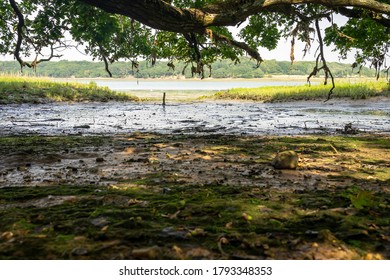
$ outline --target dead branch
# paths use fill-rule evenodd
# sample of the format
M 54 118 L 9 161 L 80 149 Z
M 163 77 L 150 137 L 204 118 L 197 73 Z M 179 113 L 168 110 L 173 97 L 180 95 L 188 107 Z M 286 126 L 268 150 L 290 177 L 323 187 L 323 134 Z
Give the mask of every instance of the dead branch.
M 197 38 L 195 33 L 184 33 L 183 36 L 185 37 L 189 44 L 190 48 L 192 48 L 194 52 L 193 62 L 194 60 L 196 63 L 196 67 L 192 66 L 191 71 L 193 77 L 195 73 L 201 75 L 202 80 L 204 78 L 204 74 L 203 63 L 201 59 L 201 55 Z
M 107 56 L 105 54 L 104 50 L 102 46 L 99 46 L 99 48 L 100 54 L 103 60 L 105 65 L 105 69 L 107 73 L 108 73 L 111 78 L 112 76 L 112 74 L 110 70 L 109 69 L 109 64 Z
M 328 66 L 324 54 L 323 41 L 319 24 L 319 20 L 317 18 L 315 21 L 315 25 L 319 43 L 319 53 L 316 59 L 316 64 L 313 70 L 310 74 L 307 79 L 307 80 L 310 85 L 310 81 L 311 77 L 317 75 L 318 72 L 322 70 L 324 71 L 325 75 L 324 81 L 324 85 L 327 85 L 329 77 L 331 78 L 332 86 L 328 93 L 327 100 L 326 98 L 325 102 L 329 100 L 332 96 L 334 88 L 335 88 L 335 84 L 333 75 Z M 319 67 L 319 63 L 320 59 L 322 63 L 322 65 L 323 66 Z

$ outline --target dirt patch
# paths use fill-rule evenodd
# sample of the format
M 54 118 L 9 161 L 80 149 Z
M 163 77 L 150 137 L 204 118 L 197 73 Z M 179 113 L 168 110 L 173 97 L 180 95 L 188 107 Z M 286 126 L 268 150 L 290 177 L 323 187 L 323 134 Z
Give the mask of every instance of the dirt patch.
M 0 219 L 0 258 L 5 259 L 199 259 L 336 259 L 377 258 L 388 259 L 390 255 L 390 152 L 390 139 L 385 136 L 365 136 L 245 137 L 221 135 L 203 136 L 181 135 L 132 134 L 112 137 L 0 137 L 0 208 L 2 212 Z M 300 156 L 298 170 L 276 170 L 269 164 L 277 151 L 295 150 Z

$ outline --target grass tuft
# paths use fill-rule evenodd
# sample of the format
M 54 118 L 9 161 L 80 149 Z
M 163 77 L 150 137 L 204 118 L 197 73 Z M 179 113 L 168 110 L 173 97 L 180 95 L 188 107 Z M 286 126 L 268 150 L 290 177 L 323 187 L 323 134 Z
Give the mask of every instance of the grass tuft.
M 275 102 L 290 101 L 305 100 L 326 99 L 331 85 L 323 86 L 325 85 L 303 85 L 301 86 L 279 86 L 252 88 L 237 88 L 222 92 L 219 92 L 214 95 L 214 99 L 247 100 L 269 102 Z M 340 82 L 336 82 L 336 87 L 334 91 L 333 98 L 344 98 L 356 100 L 361 99 L 366 99 L 372 97 L 381 96 L 390 97 L 390 83 L 378 81 L 376 82 L 360 82 L 356 83 Z
M 0 104 L 40 103 L 55 102 L 77 102 L 94 101 L 98 102 L 117 101 L 138 101 L 137 97 L 128 94 L 115 92 L 106 87 L 98 87 L 95 82 L 93 82 L 86 84 L 63 82 L 54 82 L 44 78 L 40 78 L 19 76 L 9 76 L 5 75 L 0 77 Z

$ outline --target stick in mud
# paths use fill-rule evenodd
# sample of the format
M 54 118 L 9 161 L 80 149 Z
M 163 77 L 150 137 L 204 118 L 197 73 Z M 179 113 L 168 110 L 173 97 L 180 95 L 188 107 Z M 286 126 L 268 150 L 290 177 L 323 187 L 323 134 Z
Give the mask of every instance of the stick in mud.
M 162 105 L 165 106 L 166 104 L 165 100 L 166 98 L 166 92 L 163 92 L 163 101 Z

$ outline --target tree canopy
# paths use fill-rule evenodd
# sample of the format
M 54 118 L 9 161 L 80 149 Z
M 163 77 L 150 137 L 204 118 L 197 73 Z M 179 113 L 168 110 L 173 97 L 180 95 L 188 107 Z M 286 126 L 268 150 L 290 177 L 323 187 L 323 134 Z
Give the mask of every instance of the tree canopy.
M 276 48 L 278 41 L 284 38 L 291 40 L 291 61 L 294 61 L 295 43 L 298 39 L 305 43 L 304 53 L 308 51 L 315 40 L 320 44 L 316 54 L 316 65 L 308 77 L 315 75 L 320 71 L 325 71 L 325 81 L 333 76 L 326 62 L 324 46 L 333 44 L 342 58 L 353 50 L 356 51 L 354 66 L 364 65 L 373 66 L 379 74 L 380 69 L 390 71 L 386 62 L 390 45 L 390 0 L 339 0 L 335 1 L 321 0 L 110 0 L 67 0 L 63 1 L 49 0 L 0 0 L 0 54 L 13 54 L 20 65 L 34 68 L 39 63 L 61 56 L 61 50 L 69 47 L 73 44 L 94 58 L 105 62 L 106 69 L 109 74 L 109 64 L 119 60 L 128 60 L 133 62 L 133 67 L 137 70 L 139 59 L 147 59 L 152 65 L 159 59 L 167 59 L 169 68 L 175 68 L 175 61 L 184 61 L 186 66 L 190 66 L 193 74 L 205 76 L 205 68 L 210 67 L 218 59 L 228 58 L 238 63 L 241 56 L 247 54 L 259 64 L 264 60 L 257 49 L 264 47 L 271 50 Z M 343 25 L 334 21 L 335 14 L 345 16 L 347 20 Z M 328 27 L 323 30 L 319 22 L 325 22 Z M 25 58 L 31 56 L 36 58 L 31 62 L 27 62 Z M 238 34 L 234 36 L 230 27 L 234 27 Z

